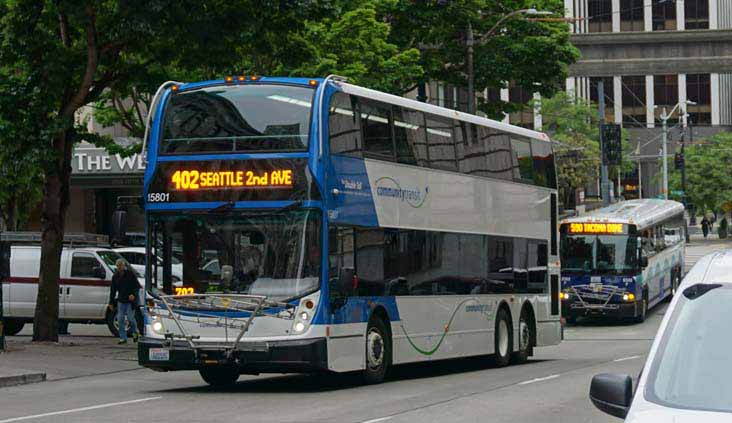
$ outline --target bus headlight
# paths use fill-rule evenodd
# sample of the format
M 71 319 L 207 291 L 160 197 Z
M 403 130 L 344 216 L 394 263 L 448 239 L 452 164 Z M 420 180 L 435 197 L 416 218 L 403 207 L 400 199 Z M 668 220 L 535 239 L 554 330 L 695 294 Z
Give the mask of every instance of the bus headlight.
M 299 321 L 294 324 L 293 329 L 296 333 L 300 333 L 304 331 L 305 327 L 305 325 L 303 322 Z
M 570 293 L 566 292 L 560 292 L 560 299 L 563 300 L 569 300 L 570 298 Z
M 309 318 L 309 316 L 307 312 L 302 312 L 300 315 L 300 319 L 304 321 L 307 321 Z
M 635 299 L 635 295 L 632 293 L 627 293 L 623 295 L 623 300 L 626 301 L 634 301 Z
M 164 326 L 161 320 L 154 320 L 151 325 L 151 329 L 157 334 L 162 335 L 164 334 Z

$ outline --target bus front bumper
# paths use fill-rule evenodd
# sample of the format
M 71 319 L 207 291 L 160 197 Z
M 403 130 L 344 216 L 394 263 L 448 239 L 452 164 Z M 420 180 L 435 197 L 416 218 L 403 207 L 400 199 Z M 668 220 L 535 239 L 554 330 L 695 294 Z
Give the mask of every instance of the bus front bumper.
M 642 302 L 632 302 L 601 304 L 584 304 L 579 301 L 566 300 L 562 302 L 562 315 L 566 318 L 589 317 L 609 317 L 623 319 L 636 317 L 641 312 Z
M 195 351 L 186 341 L 178 340 L 174 341 L 142 337 L 138 345 L 138 361 L 140 365 L 157 371 L 196 370 L 206 366 L 231 366 L 239 368 L 240 373 L 304 373 L 328 370 L 327 349 L 326 338 L 248 343 L 241 343 L 239 349 L 227 354 L 226 348 L 216 344 L 199 344 Z

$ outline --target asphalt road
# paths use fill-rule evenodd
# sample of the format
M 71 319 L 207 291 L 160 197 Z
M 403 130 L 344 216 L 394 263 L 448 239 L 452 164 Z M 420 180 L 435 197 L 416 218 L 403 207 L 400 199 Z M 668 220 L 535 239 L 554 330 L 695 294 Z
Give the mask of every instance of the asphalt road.
M 588 323 L 567 327 L 563 344 L 536 350 L 538 354 L 526 365 L 496 368 L 490 358 L 467 359 L 396 367 L 388 381 L 380 385 L 362 386 L 355 375 L 313 376 L 291 375 L 243 376 L 233 389 L 221 390 L 210 389 L 195 372 L 157 373 L 143 369 L 0 389 L 0 423 L 19 421 L 48 422 L 57 421 L 80 422 L 177 421 L 324 422 L 521 422 L 608 422 L 619 421 L 596 411 L 586 397 L 591 376 L 600 372 L 618 372 L 637 375 L 665 309 L 664 304 L 653 310 L 644 324 Z
M 652 311 L 644 324 L 584 323 L 566 328 L 564 341 L 558 346 L 537 349 L 537 353 L 527 364 L 497 369 L 489 357 L 401 366 L 394 369 L 388 381 L 380 385 L 362 386 L 355 375 L 312 376 L 292 375 L 243 376 L 234 388 L 223 390 L 208 388 L 196 372 L 156 373 L 146 369 L 137 369 L 96 376 L 82 377 L 0 389 L 0 423 L 20 421 L 39 422 L 130 422 L 134 421 L 219 422 L 345 422 L 366 423 L 389 422 L 508 422 L 512 423 L 593 422 L 620 422 L 595 409 L 588 400 L 589 383 L 594 374 L 604 372 L 624 373 L 638 375 L 667 305 L 663 303 Z M 698 257 L 720 247 L 711 244 L 691 246 L 687 253 L 687 261 L 690 266 Z M 102 326 L 71 326 L 72 333 L 83 335 L 106 335 Z

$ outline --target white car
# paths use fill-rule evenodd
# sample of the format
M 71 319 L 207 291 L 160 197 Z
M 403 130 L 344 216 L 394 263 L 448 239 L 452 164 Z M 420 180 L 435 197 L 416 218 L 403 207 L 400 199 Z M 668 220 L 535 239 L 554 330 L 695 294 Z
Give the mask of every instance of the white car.
M 113 249 L 125 258 L 140 275 L 144 278 L 145 274 L 146 253 L 144 247 L 126 247 Z M 183 279 L 183 265 L 175 256 L 171 257 L 172 263 L 171 267 L 173 284 L 177 287 Z M 158 266 L 162 266 L 162 258 L 156 257 Z M 162 275 L 158 275 L 158 279 L 162 281 Z
M 732 250 L 723 250 L 703 257 L 691 270 L 684 279 L 665 314 L 634 392 L 631 377 L 627 375 L 603 374 L 594 376 L 590 389 L 590 400 L 601 410 L 631 423 L 664 422 L 686 423 L 697 422 L 711 423 L 732 421 L 732 337 L 729 330 L 732 319 Z
M 115 269 L 115 262 L 122 257 L 113 250 L 95 247 L 75 248 L 63 247 L 61 255 L 59 289 L 59 317 L 60 325 L 71 323 L 92 323 L 107 324 L 111 332 L 116 336 L 117 332 L 116 312 L 107 309 L 109 299 L 111 282 Z M 33 321 L 37 298 L 41 251 L 41 246 L 25 245 L 13 245 L 11 249 L 10 266 L 10 277 L 4 280 L 2 284 L 4 318 L 5 322 L 5 334 L 14 335 L 20 332 L 25 324 Z M 144 280 L 138 276 L 141 297 Z M 137 321 L 141 324 L 141 314 Z

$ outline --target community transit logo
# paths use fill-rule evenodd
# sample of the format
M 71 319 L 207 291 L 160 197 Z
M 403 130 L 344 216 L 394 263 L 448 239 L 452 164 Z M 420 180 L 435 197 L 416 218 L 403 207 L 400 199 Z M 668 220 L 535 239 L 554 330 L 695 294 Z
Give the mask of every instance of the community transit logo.
M 402 188 L 398 181 L 390 177 L 382 177 L 376 180 L 376 193 L 378 197 L 394 198 L 406 203 L 414 208 L 420 208 L 424 203 L 428 193 L 428 187 L 425 187 L 423 191 L 417 188 Z

